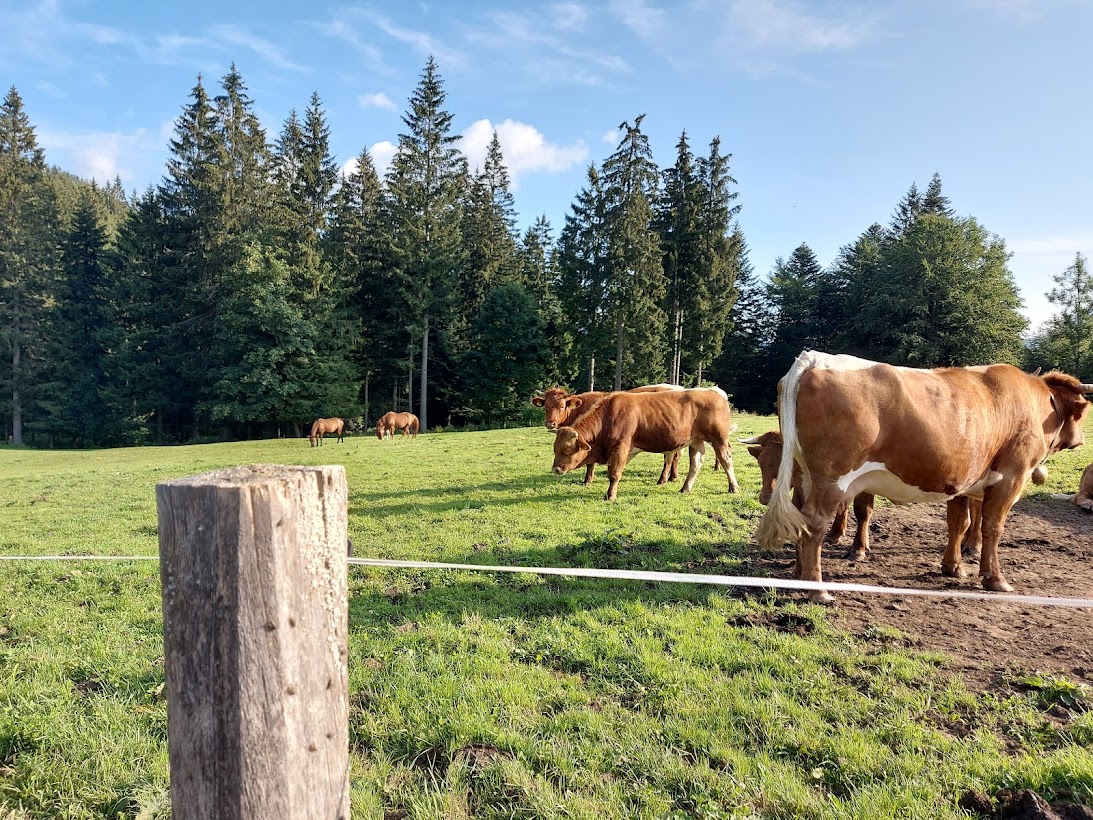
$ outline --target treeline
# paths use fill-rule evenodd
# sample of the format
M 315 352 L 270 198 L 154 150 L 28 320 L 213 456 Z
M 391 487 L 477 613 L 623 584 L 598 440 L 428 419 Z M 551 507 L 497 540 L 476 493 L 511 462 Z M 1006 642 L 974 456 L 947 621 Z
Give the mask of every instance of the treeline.
M 118 180 L 102 188 L 48 167 L 16 89 L 10 89 L 0 111 L 0 335 L 6 345 L 0 366 L 0 412 L 12 441 L 54 446 L 100 446 L 297 435 L 317 416 L 376 417 L 390 409 L 417 411 L 424 426 L 520 422 L 533 391 L 553 382 L 580 388 L 621 388 L 649 382 L 719 383 L 743 409 L 771 410 L 775 383 L 801 348 L 812 347 L 916 366 L 1010 361 L 1085 372 L 1091 365 L 1092 287 L 1080 255 L 1050 295 L 1062 311 L 1029 348 L 1003 241 L 951 208 L 936 176 L 923 196 L 912 186 L 887 227 L 872 225 L 825 270 L 803 244 L 761 281 L 749 265 L 730 159 L 716 138 L 697 157 L 682 133 L 672 167 L 657 167 L 639 117 L 621 125 L 618 149 L 589 171 L 556 240 L 545 216 L 520 234 L 510 182 L 496 133 L 481 168 L 472 169 L 456 146 L 442 81 L 431 58 L 408 104 L 392 165 L 382 180 L 366 149 L 343 178 L 331 153 L 322 101 L 314 93 L 302 115 L 292 111 L 272 142 L 257 121 L 244 81 L 233 65 L 212 97 L 200 77 L 177 121 L 164 178 L 128 202 Z

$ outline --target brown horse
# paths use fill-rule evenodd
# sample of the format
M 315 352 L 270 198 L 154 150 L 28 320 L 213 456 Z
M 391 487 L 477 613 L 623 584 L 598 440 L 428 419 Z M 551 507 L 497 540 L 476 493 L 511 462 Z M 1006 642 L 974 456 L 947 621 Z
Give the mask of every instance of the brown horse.
M 396 430 L 400 430 L 403 437 L 408 434 L 415 438 L 419 430 L 419 420 L 417 416 L 408 412 L 397 413 L 391 410 L 378 419 L 376 426 L 376 434 L 378 439 L 391 438 Z
M 319 418 L 313 423 L 309 437 L 310 447 L 321 446 L 323 442 L 323 436 L 327 433 L 336 433 L 338 443 L 342 443 L 344 432 L 354 432 L 358 428 L 351 419 L 337 418 Z

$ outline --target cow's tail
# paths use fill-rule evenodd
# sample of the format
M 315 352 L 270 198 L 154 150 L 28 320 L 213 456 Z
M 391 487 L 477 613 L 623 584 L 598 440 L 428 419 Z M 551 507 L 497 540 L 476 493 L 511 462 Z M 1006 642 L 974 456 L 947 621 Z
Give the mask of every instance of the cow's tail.
M 800 379 L 806 371 L 814 365 L 814 358 L 806 352 L 797 357 L 786 376 L 779 383 L 779 416 L 783 447 L 776 486 L 755 534 L 756 541 L 765 548 L 772 549 L 788 542 L 795 542 L 802 536 L 810 532 L 808 519 L 792 504 L 792 482 L 794 462 L 800 451 L 796 421 L 796 409 Z

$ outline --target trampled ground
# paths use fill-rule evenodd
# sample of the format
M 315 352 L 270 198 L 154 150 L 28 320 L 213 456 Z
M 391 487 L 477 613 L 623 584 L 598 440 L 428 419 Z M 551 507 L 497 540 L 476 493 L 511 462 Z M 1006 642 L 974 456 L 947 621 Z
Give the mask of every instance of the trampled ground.
M 837 624 L 860 636 L 878 624 L 894 627 L 906 635 L 912 647 L 943 652 L 951 658 L 951 670 L 962 675 L 970 687 L 981 690 L 999 686 L 1006 672 L 1040 672 L 1063 675 L 1077 682 L 1093 683 L 1093 610 L 1004 603 L 1006 594 L 997 594 L 998 602 L 838 593 L 833 615 Z M 1093 517 L 1066 501 L 1034 496 L 1021 499 L 1009 516 L 999 551 L 1003 571 L 1017 593 L 1093 599 Z M 871 554 L 865 561 L 853 562 L 842 557 L 846 547 L 824 547 L 824 580 L 928 589 L 981 590 L 975 561 L 968 565 L 968 579 L 944 578 L 940 566 L 946 535 L 944 505 L 886 505 L 877 507 L 871 534 Z M 788 548 L 782 554 L 757 558 L 772 575 L 786 577 L 792 559 Z

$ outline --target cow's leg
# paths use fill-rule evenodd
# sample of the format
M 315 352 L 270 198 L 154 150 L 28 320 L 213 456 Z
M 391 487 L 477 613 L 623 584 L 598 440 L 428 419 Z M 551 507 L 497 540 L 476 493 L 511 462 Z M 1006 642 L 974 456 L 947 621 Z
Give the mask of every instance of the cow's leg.
M 664 461 L 661 475 L 658 479 L 657 484 L 662 485 L 677 478 L 677 467 L 679 450 L 670 452 L 664 454 Z
M 1006 517 L 1021 493 L 1023 482 L 1008 477 L 998 484 L 988 488 L 985 492 L 982 507 L 981 527 L 982 531 L 982 546 L 979 567 L 979 572 L 984 588 L 994 591 L 1003 592 L 1013 591 L 1013 587 L 1007 582 L 1001 570 L 998 555 L 998 548 L 1003 532 Z
M 809 534 L 802 537 L 798 544 L 798 558 L 801 571 L 800 576 L 801 580 L 822 582 L 821 548 L 824 535 L 833 522 L 834 516 L 839 507 L 845 500 L 836 486 L 830 486 L 815 486 L 803 505 L 802 512 L 809 521 Z M 833 596 L 825 590 L 811 590 L 808 594 L 809 600 L 819 603 L 829 603 L 834 600 Z
M 725 470 L 728 481 L 728 491 L 735 494 L 739 489 L 739 484 L 735 475 L 734 470 L 731 451 L 731 446 L 726 439 L 725 441 L 711 442 L 718 461 Z
M 846 532 L 848 523 L 849 509 L 846 503 L 843 503 L 836 512 L 832 525 L 825 536 L 824 543 L 833 544 L 838 544 Z
M 680 491 L 682 493 L 690 492 L 696 477 L 702 466 L 705 447 L 704 442 L 698 442 L 689 446 L 689 470 Z
M 966 531 L 962 542 L 961 551 L 963 558 L 979 560 L 981 554 L 982 538 L 982 501 L 969 498 L 970 523 Z
M 873 511 L 875 498 L 873 494 L 867 493 L 859 493 L 853 501 L 854 513 L 856 518 L 857 528 L 853 542 L 847 554 L 851 560 L 863 560 L 869 552 L 869 536 L 868 532 Z
M 617 500 L 617 489 L 623 472 L 626 465 L 633 454 L 627 449 L 616 448 L 607 455 L 607 469 L 609 480 L 609 486 L 604 500 L 611 501 Z
M 586 467 L 586 473 L 585 478 L 583 482 L 583 486 L 589 486 L 592 482 L 594 477 L 595 469 L 595 463 L 589 463 Z
M 968 521 L 967 508 L 968 501 L 966 496 L 958 495 L 945 504 L 945 525 L 949 530 L 949 537 L 945 544 L 945 553 L 941 560 L 941 574 L 954 578 L 962 578 L 968 576 L 962 561 L 960 546 L 967 528 Z
M 962 496 L 957 496 L 947 501 L 946 516 L 948 534 L 947 543 L 942 562 L 942 572 L 945 576 L 961 578 L 966 577 L 967 573 L 963 565 L 960 545 L 969 525 L 969 498 Z

